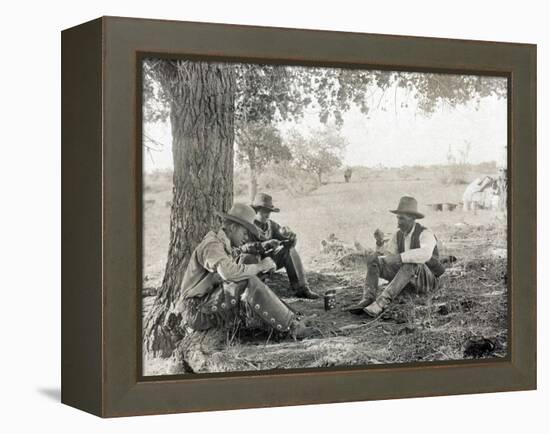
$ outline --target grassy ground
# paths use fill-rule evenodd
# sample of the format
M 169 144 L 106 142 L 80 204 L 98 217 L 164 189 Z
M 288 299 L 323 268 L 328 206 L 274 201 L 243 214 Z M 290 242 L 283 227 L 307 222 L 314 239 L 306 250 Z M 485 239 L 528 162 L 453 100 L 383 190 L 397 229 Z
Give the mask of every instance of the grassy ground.
M 299 342 L 259 333 L 255 335 L 242 335 L 229 340 L 200 369 L 209 372 L 221 371 L 316 367 L 462 359 L 471 337 L 489 338 L 495 347 L 482 356 L 503 357 L 507 349 L 506 230 L 504 217 L 493 211 L 482 210 L 473 215 L 460 211 L 432 212 L 425 205 L 436 202 L 460 202 L 464 185 L 443 185 L 437 173 L 428 169 L 404 172 L 396 169 L 384 171 L 356 171 L 351 183 L 340 182 L 341 176 L 336 175 L 325 185 L 306 196 L 294 197 L 284 191 L 272 192 L 276 204 L 283 211 L 274 217 L 280 223 L 290 226 L 299 236 L 298 249 L 308 269 L 310 286 L 321 293 L 330 288 L 337 290 L 338 308 L 325 313 L 322 300 L 304 300 L 287 297 L 285 276 L 278 273 L 270 284 L 293 308 L 307 317 L 318 333 L 315 338 Z M 387 211 L 395 208 L 400 196 L 410 193 L 419 200 L 421 210 L 427 215 L 421 223 L 433 230 L 442 246 L 443 253 L 455 255 L 458 259 L 441 279 L 440 289 L 425 296 L 405 292 L 381 318 L 374 320 L 340 311 L 340 307 L 360 299 L 365 270 L 363 261 L 341 262 L 339 252 L 320 253 L 320 241 L 333 232 L 344 244 L 352 246 L 356 240 L 366 247 L 374 246 L 372 234 L 377 227 L 389 233 L 395 230 L 395 217 Z M 171 194 L 170 177 L 161 174 L 147 180 L 144 220 L 144 288 L 154 288 L 160 285 L 168 242 L 169 202 Z M 181 368 L 176 363 L 146 357 L 146 375 L 177 373 Z M 154 297 L 145 297 L 145 310 L 151 303 Z M 237 196 L 236 201 L 247 199 Z

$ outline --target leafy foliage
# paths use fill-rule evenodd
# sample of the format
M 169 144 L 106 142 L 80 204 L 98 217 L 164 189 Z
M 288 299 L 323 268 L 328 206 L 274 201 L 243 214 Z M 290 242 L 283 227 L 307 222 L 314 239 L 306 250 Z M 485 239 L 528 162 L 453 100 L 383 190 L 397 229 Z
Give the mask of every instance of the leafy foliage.
M 319 118 L 321 122 L 325 123 L 332 119 L 339 126 L 343 124 L 343 113 L 350 109 L 352 104 L 358 106 L 364 114 L 370 110 L 368 104 L 369 100 L 368 96 L 372 86 L 380 85 L 382 88 L 385 84 L 385 74 L 380 71 L 374 71 L 332 68 L 300 68 L 298 73 L 302 89 L 305 94 L 311 95 L 319 109 Z
M 295 69 L 278 65 L 261 65 L 240 63 L 232 65 L 235 70 L 237 83 L 235 101 L 235 111 L 236 129 L 243 128 L 248 123 L 274 123 L 284 120 L 295 120 L 301 117 L 303 108 L 309 104 L 309 100 L 304 96 L 299 87 L 296 79 L 299 74 Z
M 262 169 L 271 161 L 278 163 L 279 161 L 288 160 L 292 157 L 290 150 L 283 142 L 280 132 L 274 125 L 259 121 L 245 123 L 237 132 L 236 137 L 238 148 L 236 153 L 238 162 L 253 167 L 258 170 Z
M 152 123 L 166 121 L 169 115 L 170 104 L 170 100 L 163 85 L 163 78 L 159 73 L 159 66 L 166 61 L 161 59 L 146 59 L 143 63 L 143 74 L 142 78 L 143 98 L 143 121 Z
M 505 97 L 507 93 L 507 88 L 505 79 L 498 77 L 494 77 L 471 75 L 437 74 L 431 73 L 421 73 L 401 72 L 399 73 L 392 73 L 391 81 L 394 81 L 399 87 L 408 89 L 414 96 L 422 113 L 429 115 L 435 111 L 441 104 L 446 104 L 452 107 L 467 103 L 473 100 L 479 104 L 481 98 L 494 95 L 500 98 Z
M 341 166 L 344 152 L 347 145 L 346 139 L 342 136 L 337 128 L 332 125 L 325 125 L 323 128 L 312 130 L 309 136 L 305 137 L 295 130 L 291 131 L 289 139 L 289 143 L 293 156 L 293 162 L 294 166 L 307 172 L 311 172 L 317 175 L 318 182 L 322 184 L 322 176 Z
M 288 147 L 284 144 L 279 130 L 272 124 L 261 121 L 253 121 L 242 124 L 236 132 L 236 142 L 238 146 L 236 152 L 237 162 L 248 166 L 250 176 L 249 181 L 249 192 L 251 201 L 257 192 L 258 180 L 258 176 L 265 167 L 271 162 L 278 163 L 282 161 L 290 160 L 292 156 Z
M 378 107 L 386 90 L 398 88 L 406 89 L 415 100 L 421 113 L 429 115 L 443 104 L 453 107 L 490 96 L 505 97 L 507 93 L 506 80 L 500 77 L 430 73 L 315 67 L 237 63 L 227 63 L 223 66 L 234 69 L 236 80 L 235 111 L 235 127 L 237 131 L 249 122 L 275 123 L 286 120 L 299 120 L 307 107 L 314 107 L 318 112 L 321 123 L 332 121 L 338 126 L 343 125 L 343 114 L 355 105 L 365 114 Z M 167 119 L 170 107 L 168 90 L 175 81 L 185 80 L 185 69 L 189 61 L 148 58 L 143 61 L 143 112 L 146 123 Z

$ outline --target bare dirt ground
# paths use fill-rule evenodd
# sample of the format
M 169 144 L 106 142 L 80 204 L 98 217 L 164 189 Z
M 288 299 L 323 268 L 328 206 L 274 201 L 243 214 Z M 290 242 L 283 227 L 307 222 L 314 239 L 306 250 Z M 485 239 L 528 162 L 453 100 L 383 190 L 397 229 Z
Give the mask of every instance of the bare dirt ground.
M 208 357 L 199 363 L 201 372 L 245 371 L 454 360 L 475 357 L 504 357 L 507 350 L 507 282 L 505 217 L 495 211 L 481 210 L 474 214 L 465 213 L 460 210 L 435 212 L 421 206 L 427 217 L 421 222 L 435 232 L 444 254 L 456 256 L 458 260 L 449 266 L 436 292 L 421 296 L 411 292 L 404 292 L 389 310 L 376 320 L 340 311 L 341 307 L 360 300 L 365 274 L 364 258 L 359 252 L 346 257 L 357 240 L 366 248 L 373 246 L 372 234 L 377 227 L 388 233 L 395 231 L 395 217 L 387 211 L 395 207 L 401 194 L 411 194 L 418 198 L 421 205 L 437 202 L 459 202 L 464 186 L 442 185 L 430 171 L 406 176 L 396 169 L 373 174 L 357 173 L 350 184 L 342 183 L 336 175 L 328 184 L 304 197 L 293 197 L 283 191 L 272 194 L 282 213 L 273 216 L 278 222 L 290 226 L 299 236 L 298 249 L 307 265 L 310 287 L 322 294 L 328 289 L 336 289 L 337 309 L 325 312 L 323 300 L 306 300 L 289 297 L 286 290 L 288 283 L 284 274 L 276 273 L 269 284 L 293 309 L 303 315 L 318 332 L 312 339 L 295 342 L 283 336 L 261 332 L 227 336 L 222 345 L 209 351 Z M 171 186 L 157 176 L 158 180 L 151 179 L 145 191 L 144 234 L 144 312 L 152 304 L 156 287 L 160 286 L 168 241 L 169 205 Z M 182 367 L 176 359 L 164 360 L 145 355 L 145 375 L 181 373 Z M 320 252 L 320 240 L 332 232 L 344 243 L 344 250 Z

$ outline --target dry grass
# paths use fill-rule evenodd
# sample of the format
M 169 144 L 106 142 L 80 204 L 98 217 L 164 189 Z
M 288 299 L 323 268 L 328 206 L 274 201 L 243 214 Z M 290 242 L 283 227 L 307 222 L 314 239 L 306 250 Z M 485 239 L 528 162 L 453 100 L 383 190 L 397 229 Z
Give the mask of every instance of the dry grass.
M 324 312 L 322 300 L 305 300 L 286 297 L 286 277 L 277 273 L 270 285 L 296 310 L 309 317 L 318 334 L 315 338 L 297 342 L 264 333 L 242 334 L 209 356 L 200 370 L 206 372 L 263 370 L 464 359 L 464 343 L 471 337 L 480 335 L 495 342 L 495 349 L 487 357 L 503 357 L 507 350 L 507 297 L 505 253 L 506 241 L 505 218 L 490 211 L 480 211 L 475 215 L 461 212 L 429 212 L 422 205 L 437 202 L 459 202 L 463 187 L 441 184 L 435 177 L 416 171 L 413 179 L 399 180 L 391 170 L 377 176 L 355 174 L 349 185 L 337 178 L 309 195 L 297 199 L 284 192 L 271 192 L 282 211 L 276 221 L 290 226 L 299 236 L 298 248 L 309 270 L 309 282 L 313 289 L 322 293 L 329 288 L 336 288 L 339 306 L 336 310 Z M 459 258 L 442 278 L 439 290 L 423 297 L 405 291 L 382 318 L 374 320 L 340 311 L 340 307 L 360 299 L 365 270 L 361 267 L 343 268 L 332 255 L 320 254 L 320 240 L 332 232 L 345 242 L 351 244 L 356 240 L 366 247 L 373 247 L 372 234 L 377 227 L 388 233 L 394 231 L 395 219 L 387 210 L 394 208 L 403 193 L 417 197 L 427 217 L 421 222 L 434 230 L 446 254 L 452 254 Z M 154 287 L 160 285 L 168 242 L 168 227 L 170 208 L 164 205 L 170 200 L 171 186 L 162 189 L 157 186 L 145 192 L 145 199 L 156 200 L 145 209 L 145 230 L 144 287 Z M 176 360 L 155 359 L 145 355 L 146 376 L 181 372 L 181 367 Z M 153 297 L 146 297 L 146 309 Z

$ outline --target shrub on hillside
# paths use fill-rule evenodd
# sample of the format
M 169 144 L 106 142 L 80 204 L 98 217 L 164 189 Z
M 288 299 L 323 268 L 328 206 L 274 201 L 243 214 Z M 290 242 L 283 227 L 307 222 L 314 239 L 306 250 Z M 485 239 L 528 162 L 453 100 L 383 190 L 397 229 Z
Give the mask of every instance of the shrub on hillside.
M 148 172 L 144 173 L 143 182 L 143 188 L 145 192 L 156 193 L 172 189 L 173 183 L 173 171 L 168 169 L 161 170 L 157 169 L 152 172 Z
M 447 185 L 453 185 L 468 184 L 468 174 L 471 170 L 471 165 L 467 163 L 471 147 L 471 143 L 465 140 L 463 146 L 454 153 L 451 145 L 449 145 L 447 156 L 447 160 L 448 164 L 447 169 L 441 172 L 442 174 L 440 178 L 442 182 Z

